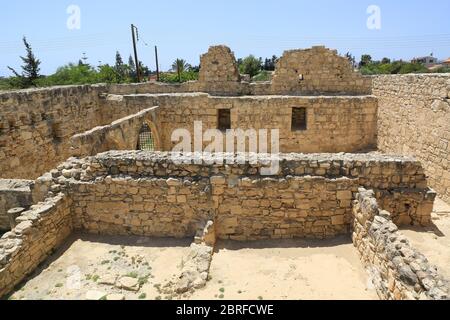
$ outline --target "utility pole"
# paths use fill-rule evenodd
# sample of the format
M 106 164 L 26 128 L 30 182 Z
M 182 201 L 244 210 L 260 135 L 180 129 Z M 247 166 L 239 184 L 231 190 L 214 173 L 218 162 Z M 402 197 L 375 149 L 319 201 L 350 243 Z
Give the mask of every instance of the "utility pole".
M 156 64 L 157 80 L 159 83 L 160 79 L 159 65 L 158 56 L 158 50 L 156 45 L 155 47 L 155 54 Z
M 137 81 L 140 82 L 141 82 L 140 68 L 140 64 L 138 58 L 137 48 L 136 43 L 136 38 L 135 31 L 137 28 L 132 24 L 131 23 L 131 28 L 133 44 L 135 61 L 136 69 Z

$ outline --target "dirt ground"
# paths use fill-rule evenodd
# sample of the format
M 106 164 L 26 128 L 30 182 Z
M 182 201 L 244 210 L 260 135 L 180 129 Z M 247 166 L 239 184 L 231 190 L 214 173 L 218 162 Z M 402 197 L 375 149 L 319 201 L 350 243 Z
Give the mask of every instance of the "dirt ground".
M 178 299 L 182 298 L 195 299 L 377 299 L 376 293 L 369 286 L 368 277 L 364 270 L 348 237 L 339 238 L 331 241 L 294 241 L 243 243 L 219 243 L 211 267 L 210 280 L 205 288 L 197 291 L 192 295 L 182 297 L 165 294 L 164 285 L 180 273 L 182 257 L 189 252 L 190 238 L 186 240 L 110 237 L 83 235 L 73 235 L 66 245 L 60 249 L 21 286 L 9 299 L 39 300 L 97 300 Z M 129 289 L 117 285 L 124 276 Z
M 162 299 L 171 297 L 162 297 L 158 289 L 173 277 L 179 274 L 180 264 L 184 255 L 188 253 L 191 240 L 161 239 L 154 239 L 134 237 L 112 237 L 85 235 L 73 235 L 70 240 L 51 257 L 47 263 L 40 267 L 20 289 L 12 295 L 9 299 L 42 300 L 113 300 Z M 123 277 L 126 277 L 128 289 L 120 288 L 115 284 Z
M 425 228 L 416 227 L 402 228 L 402 233 L 409 238 L 413 246 L 426 256 L 431 263 L 437 266 L 441 274 L 448 279 L 450 279 L 450 205 L 449 205 L 438 198 L 435 203 L 434 211 L 432 216 L 433 222 L 432 226 Z
M 250 243 L 244 243 L 228 242 L 220 243 L 214 255 L 210 271 L 211 280 L 205 288 L 195 292 L 191 298 L 200 300 L 220 298 L 236 300 L 249 299 L 280 300 L 284 299 L 295 300 L 304 300 L 315 299 L 322 300 L 335 299 L 339 300 L 378 299 L 374 289 L 371 289 L 367 274 L 357 256 L 356 251 L 348 237 L 337 238 L 337 239 L 322 241 L 305 241 L 301 240 L 283 241 L 269 241 Z

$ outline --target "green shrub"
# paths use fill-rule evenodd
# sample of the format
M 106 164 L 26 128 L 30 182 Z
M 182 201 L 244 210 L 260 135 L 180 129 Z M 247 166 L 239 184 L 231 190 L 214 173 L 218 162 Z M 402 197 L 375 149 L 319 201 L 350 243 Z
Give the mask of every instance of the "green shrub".
M 271 79 L 271 74 L 267 71 L 262 71 L 251 79 L 255 82 L 264 81 L 270 81 Z
M 171 83 L 179 83 L 178 74 L 174 73 L 161 73 L 160 76 L 160 82 Z M 192 71 L 186 71 L 181 73 L 181 82 L 185 82 L 189 81 L 198 80 L 199 74 L 198 72 Z

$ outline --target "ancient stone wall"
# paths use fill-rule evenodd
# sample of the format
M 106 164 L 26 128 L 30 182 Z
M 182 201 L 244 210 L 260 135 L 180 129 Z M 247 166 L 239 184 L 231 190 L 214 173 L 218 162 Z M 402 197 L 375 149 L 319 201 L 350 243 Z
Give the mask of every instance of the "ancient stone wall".
M 436 267 L 429 264 L 425 256 L 414 249 L 406 238 L 398 230 L 397 226 L 392 222 L 390 213 L 379 209 L 375 195 L 372 191 L 360 189 L 353 206 L 354 224 L 353 241 L 364 264 L 371 275 L 372 281 L 380 298 L 386 300 L 402 300 L 431 299 L 435 300 L 448 299 L 449 295 L 449 284 L 440 276 Z
M 10 232 L 4 234 L 0 241 L 0 298 L 8 293 L 28 275 L 41 263 L 65 240 L 72 230 L 71 202 L 70 198 L 64 195 L 60 194 L 41 203 L 31 207 L 29 211 L 25 212 L 17 219 L 18 225 Z
M 168 153 L 124 152 L 114 151 L 83 159 L 72 159 L 56 170 L 42 183 L 50 193 L 63 191 L 71 195 L 73 202 L 74 223 L 77 228 L 95 233 L 185 237 L 195 235 L 198 228 L 210 220 L 215 221 L 215 234 L 222 239 L 248 240 L 302 237 L 323 238 L 348 233 L 351 225 L 351 202 L 359 186 L 373 187 L 384 196 L 403 204 L 396 207 L 394 213 L 399 218 L 398 223 L 405 223 L 405 216 L 412 219 L 406 223 L 425 224 L 430 222 L 432 195 L 422 196 L 429 191 L 419 162 L 405 158 L 391 158 L 373 155 L 282 155 L 278 173 L 270 177 L 261 175 L 265 159 L 260 154 L 259 165 L 249 162 L 245 165 L 194 164 L 178 163 L 188 160 L 193 161 L 198 158 L 193 155 L 178 156 L 176 163 Z M 417 205 L 404 209 L 410 201 L 397 196 L 406 190 L 412 192 L 417 199 Z
M 124 96 L 122 103 L 127 110 L 137 110 L 144 107 L 159 106 L 160 134 L 162 146 L 162 150 L 170 151 L 177 144 L 171 141 L 172 131 L 182 128 L 190 130 L 193 138 L 194 126 L 194 121 L 201 121 L 205 132 L 208 129 L 218 129 L 218 109 L 231 109 L 231 129 L 280 129 L 280 152 L 352 152 L 372 150 L 376 149 L 377 103 L 375 98 L 369 96 L 363 97 L 295 97 L 275 96 L 253 97 L 219 97 L 196 93 L 187 93 L 183 94 L 169 94 Z M 295 107 L 303 107 L 307 109 L 307 123 L 306 130 L 292 130 L 292 112 Z M 210 143 L 205 141 L 204 146 Z
M 350 63 L 347 58 L 339 56 L 335 51 L 320 46 L 304 50 L 294 50 L 286 51 L 277 63 L 271 87 L 272 93 L 279 94 L 316 94 L 325 93 L 348 94 L 371 94 L 371 82 L 370 78 L 364 77 L 358 72 L 354 71 Z
M 6 231 L 10 230 L 10 220 L 8 214 L 7 215 L 8 210 L 19 207 L 28 208 L 33 203 L 32 196 L 32 189 L 35 181 L 25 180 L 20 180 L 0 179 L 0 231 Z
M 379 110 L 378 147 L 381 152 L 402 154 L 414 156 L 422 162 L 429 178 L 430 184 L 445 201 L 450 201 L 450 74 L 442 75 L 412 75 L 378 76 L 373 78 L 373 91 L 379 101 Z
M 165 93 L 183 93 L 202 92 L 217 95 L 271 95 L 275 94 L 292 95 L 311 95 L 323 94 L 346 95 L 364 95 L 371 94 L 371 78 L 354 71 L 347 58 L 339 56 L 336 51 L 330 50 L 324 47 L 314 47 L 310 49 L 286 51 L 277 64 L 272 82 L 256 83 L 241 82 L 235 57 L 229 48 L 225 46 L 215 46 L 210 48 L 208 52 L 201 57 L 201 65 L 199 81 L 192 81 L 181 84 L 163 84 L 153 83 L 126 85 L 112 85 L 108 87 L 108 92 L 114 94 Z
M 151 127 L 156 150 L 160 149 L 160 140 L 158 136 L 158 129 L 160 126 L 157 115 L 159 107 L 152 107 L 137 113 L 118 120 L 107 126 L 97 127 L 84 133 L 75 135 L 71 139 L 71 156 L 84 157 L 93 155 L 110 150 L 136 150 L 138 143 L 139 132 L 144 122 Z
M 77 86 L 73 87 L 59 87 L 47 89 L 29 90 L 14 92 L 0 93 L 0 178 L 34 179 L 53 168 L 60 162 L 65 161 L 69 155 L 70 137 L 76 133 L 85 131 L 102 123 L 101 114 L 97 100 L 99 92 L 97 87 L 90 86 Z
M 239 72 L 237 66 L 236 59 L 234 55 L 228 47 L 224 46 L 213 46 L 209 48 L 208 52 L 201 56 L 200 65 L 199 82 L 203 83 L 206 82 L 220 82 L 218 83 L 227 82 L 240 82 L 240 77 Z

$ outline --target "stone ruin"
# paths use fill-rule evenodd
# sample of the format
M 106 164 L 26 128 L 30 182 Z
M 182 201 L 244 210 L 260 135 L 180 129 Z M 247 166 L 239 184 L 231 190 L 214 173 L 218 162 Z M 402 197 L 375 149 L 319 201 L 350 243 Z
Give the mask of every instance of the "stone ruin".
M 202 56 L 199 80 L 181 84 L 148 83 L 125 85 L 102 85 L 61 87 L 0 93 L 0 229 L 5 232 L 0 241 L 0 296 L 7 295 L 75 231 L 109 235 L 192 238 L 191 252 L 185 259 L 180 276 L 173 282 L 173 290 L 180 293 L 206 285 L 216 240 L 246 241 L 293 238 L 324 239 L 344 235 L 351 236 L 364 265 L 370 271 L 379 297 L 383 299 L 448 299 L 448 283 L 420 252 L 414 249 L 398 230 L 401 225 L 429 226 L 436 193 L 431 187 L 436 187 L 444 201 L 450 196 L 448 122 L 447 131 L 427 130 L 440 137 L 433 160 L 420 153 L 403 152 L 405 148 L 414 149 L 407 141 L 391 140 L 387 123 L 403 112 L 400 91 L 405 97 L 428 100 L 417 104 L 422 108 L 430 101 L 441 106 L 432 111 L 449 120 L 450 76 L 414 76 L 398 79 L 389 88 L 387 79 L 366 77 L 352 70 L 350 63 L 334 51 L 321 47 L 304 50 L 287 51 L 279 61 L 272 82 L 250 83 L 241 80 L 233 53 L 226 46 L 215 46 Z M 175 129 L 184 128 L 193 134 L 195 121 L 202 121 L 203 130 L 229 128 L 280 129 L 280 154 L 275 155 L 280 164 L 277 172 L 269 176 L 261 174 L 268 155 L 250 154 L 257 162 L 246 161 L 241 164 L 206 164 L 205 160 L 215 160 L 219 154 L 185 153 L 173 159 L 171 134 Z M 421 80 L 437 88 L 424 94 L 410 90 L 424 90 Z M 394 144 L 403 142 L 403 149 Z M 426 134 L 419 142 L 430 138 Z M 226 158 L 235 154 L 220 154 Z M 397 127 L 408 125 L 398 122 Z

